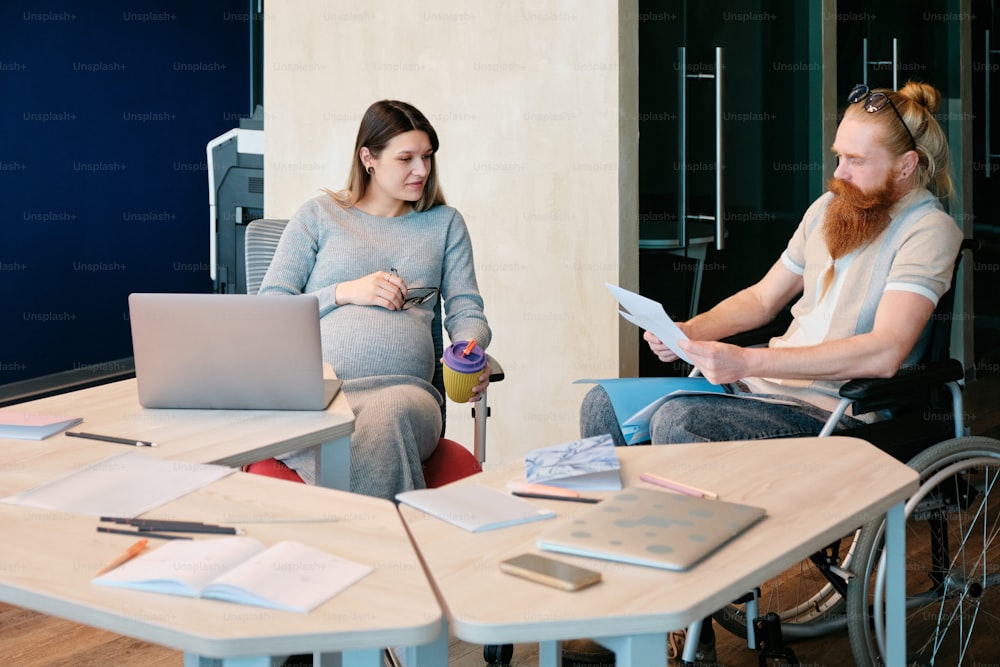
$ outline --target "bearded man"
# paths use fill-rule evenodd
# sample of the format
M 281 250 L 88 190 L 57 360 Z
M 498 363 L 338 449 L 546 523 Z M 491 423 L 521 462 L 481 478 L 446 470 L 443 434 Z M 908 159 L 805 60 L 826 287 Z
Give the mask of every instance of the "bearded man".
M 737 400 L 723 395 L 681 395 L 666 401 L 649 421 L 652 444 L 815 436 L 839 401 L 838 388 L 848 379 L 888 377 L 922 357 L 936 301 L 948 290 L 963 234 L 938 200 L 951 195 L 950 160 L 945 134 L 933 115 L 941 95 L 930 85 L 911 82 L 897 92 L 857 86 L 851 93 L 832 148 L 838 163 L 827 192 L 811 205 L 777 262 L 760 281 L 678 326 L 689 339 L 677 344 L 710 383 L 723 385 L 728 393 L 775 397 L 780 401 Z M 598 384 L 586 396 L 580 411 L 582 437 L 611 433 L 617 444 L 625 444 L 609 394 Z M 795 298 L 790 328 L 763 348 L 746 348 L 720 342 L 723 338 L 764 326 Z M 606 653 L 585 650 L 593 642 L 564 642 L 564 664 L 614 664 Z M 714 663 L 711 623 L 706 622 L 698 642 L 699 665 Z M 643 337 L 660 360 L 671 363 L 678 357 L 648 331 Z M 841 419 L 843 428 L 880 418 L 879 414 L 846 415 Z

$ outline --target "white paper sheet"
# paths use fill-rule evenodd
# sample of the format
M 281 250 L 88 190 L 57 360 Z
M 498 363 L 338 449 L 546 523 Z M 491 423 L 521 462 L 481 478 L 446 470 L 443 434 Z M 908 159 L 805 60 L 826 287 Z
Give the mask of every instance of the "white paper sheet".
M 157 459 L 142 452 L 136 451 L 119 454 L 17 494 L 1 499 L 5 503 L 96 516 L 134 517 L 196 490 L 232 473 L 234 469 L 224 466 L 181 462 Z
M 540 508 L 529 502 L 494 489 L 476 484 L 452 484 L 441 487 L 407 491 L 396 494 L 396 500 L 471 532 L 485 531 L 556 517 L 555 512 Z
M 666 313 L 660 303 L 606 282 L 606 286 L 625 310 L 619 310 L 622 317 L 643 329 L 652 333 L 679 357 L 686 362 L 691 363 L 689 359 L 676 343 L 680 340 L 688 340 L 686 336 Z

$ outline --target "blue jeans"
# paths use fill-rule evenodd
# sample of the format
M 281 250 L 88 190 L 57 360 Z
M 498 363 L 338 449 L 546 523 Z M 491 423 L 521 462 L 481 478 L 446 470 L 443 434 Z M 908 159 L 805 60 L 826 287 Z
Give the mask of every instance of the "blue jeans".
M 786 405 L 739 399 L 717 395 L 681 395 L 667 401 L 653 416 L 650 422 L 651 444 L 662 444 L 769 439 L 817 436 L 831 413 L 809 403 L 780 395 L 769 396 L 796 404 Z M 610 433 L 616 445 L 626 445 L 610 399 L 606 391 L 599 385 L 595 385 L 585 397 L 581 405 L 580 420 L 581 438 Z M 839 428 L 862 425 L 860 420 L 845 416 L 839 422 Z M 733 393 L 742 393 L 739 388 L 733 387 Z

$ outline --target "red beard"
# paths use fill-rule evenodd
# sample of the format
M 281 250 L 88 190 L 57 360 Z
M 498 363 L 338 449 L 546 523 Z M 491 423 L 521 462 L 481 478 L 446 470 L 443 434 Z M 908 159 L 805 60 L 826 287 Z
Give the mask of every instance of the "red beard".
M 890 211 L 899 199 L 890 175 L 882 186 L 871 192 L 864 192 L 851 183 L 834 178 L 829 181 L 828 188 L 834 195 L 827 207 L 825 215 L 824 236 L 833 262 L 868 243 L 879 236 L 885 229 L 891 220 Z M 825 294 L 834 278 L 834 268 L 832 263 L 824 275 L 822 294 Z

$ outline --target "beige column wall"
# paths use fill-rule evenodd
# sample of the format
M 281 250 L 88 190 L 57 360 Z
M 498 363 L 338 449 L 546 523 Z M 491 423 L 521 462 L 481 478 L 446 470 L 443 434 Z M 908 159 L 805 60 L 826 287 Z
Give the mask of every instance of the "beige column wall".
M 411 102 L 429 117 L 440 137 L 439 170 L 447 200 L 465 215 L 474 244 L 477 274 L 494 336 L 489 351 L 502 362 L 508 378 L 490 390 L 488 465 L 518 459 L 526 450 L 578 438 L 578 405 L 588 386 L 572 384 L 578 378 L 613 377 L 634 367 L 635 344 L 619 349 L 619 337 L 631 342 L 636 331 L 621 328 L 614 303 L 603 286 L 606 281 L 637 287 L 635 175 L 637 58 L 635 0 L 541 1 L 469 2 L 445 0 L 405 3 L 387 0 L 274 0 L 264 5 L 265 215 L 285 218 L 322 187 L 344 187 L 360 115 L 375 99 L 394 98 Z M 448 435 L 470 447 L 474 437 L 467 407 L 449 403 Z

